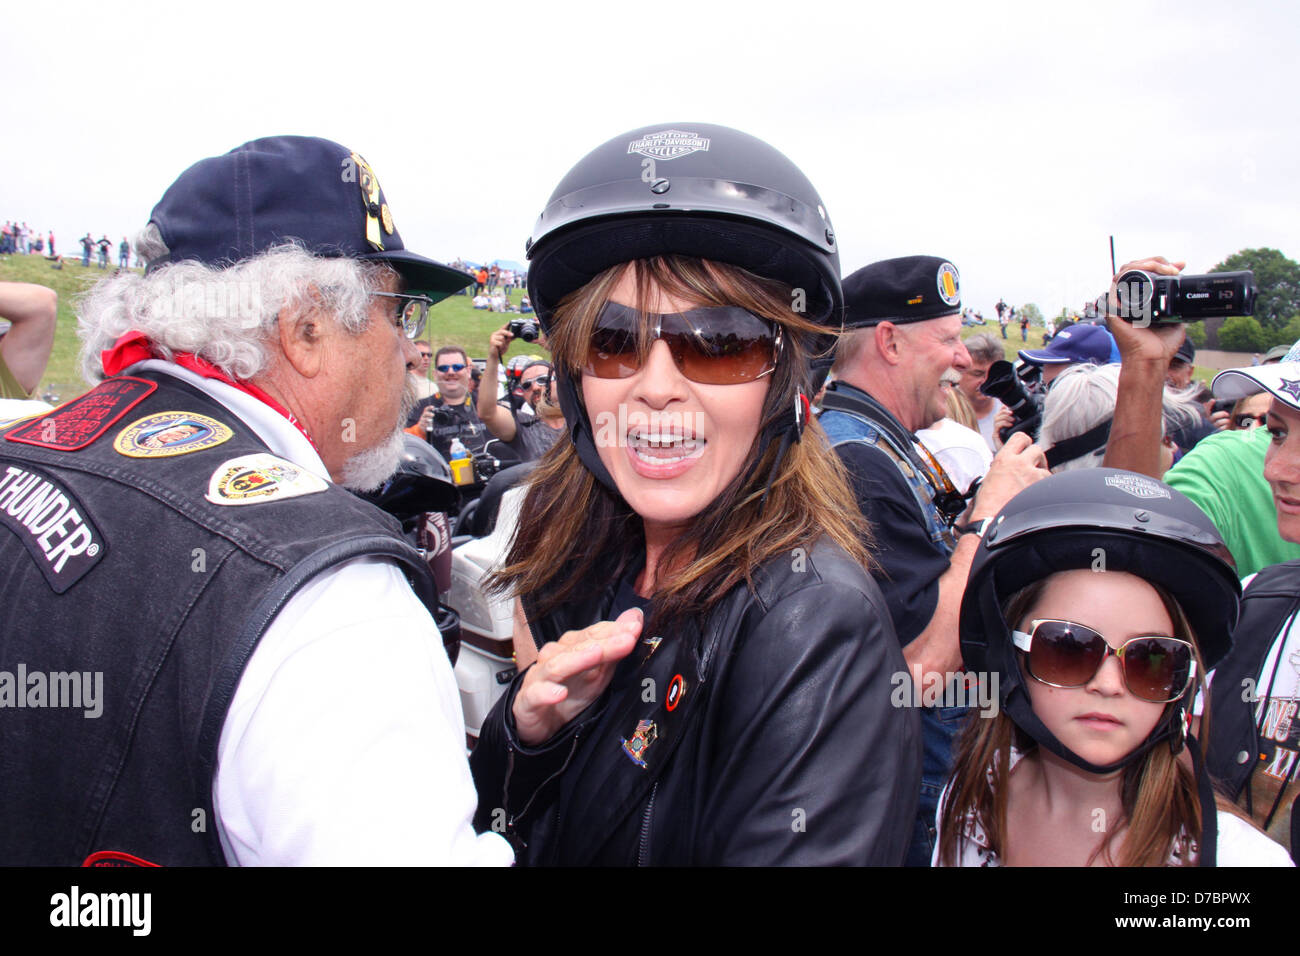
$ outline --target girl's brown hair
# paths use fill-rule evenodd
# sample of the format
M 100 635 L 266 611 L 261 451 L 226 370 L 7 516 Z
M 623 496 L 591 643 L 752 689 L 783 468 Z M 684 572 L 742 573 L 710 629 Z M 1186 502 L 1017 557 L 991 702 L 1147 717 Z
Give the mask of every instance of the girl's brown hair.
M 869 569 L 869 534 L 841 464 L 816 420 L 809 420 L 799 442 L 791 442 L 763 503 L 764 489 L 778 453 L 779 439 L 758 453 L 762 430 L 791 409 L 797 387 L 808 393 L 810 346 L 827 332 L 792 309 L 796 291 L 738 267 L 674 255 L 616 265 L 559 302 L 551 322 L 550 346 L 557 366 L 577 381 L 599 313 L 626 268 L 632 270 L 643 320 L 637 341 L 644 359 L 654 341 L 646 307 L 653 286 L 705 306 L 737 306 L 780 325 L 784 340 L 762 409 L 759 430 L 747 464 L 719 496 L 670 544 L 659 564 L 653 627 L 704 612 L 742 580 L 752 585 L 752 574 L 761 564 L 778 556 L 795 561 L 824 535 Z M 561 439 L 540 462 L 529 483 L 515 537 L 503 567 L 490 578 L 490 588 L 531 597 L 533 612 L 539 615 L 592 588 L 592 582 L 614 580 L 644 555 L 644 529 L 641 519 L 618 494 L 604 487 L 582 463 L 571 441 Z
M 1202 816 L 1196 781 L 1187 761 L 1174 754 L 1166 741 L 1154 745 L 1143 758 L 1123 768 L 1119 783 L 1124 819 L 1110 825 L 1088 861 L 1130 867 L 1167 866 L 1175 856 L 1181 866 L 1196 863 L 1187 840 L 1201 838 Z M 956 864 L 962 842 L 967 839 L 972 820 L 982 828 L 988 849 L 1002 857 L 1008 831 L 1007 810 L 1011 746 L 1025 753 L 1037 745 L 1002 711 L 992 718 L 982 718 L 975 712 L 959 738 L 953 765 L 957 769 L 941 814 L 939 840 L 941 863 L 951 866 Z M 1174 624 L 1174 636 L 1192 643 L 1195 650 L 1197 681 L 1208 705 L 1203 682 L 1204 667 L 1191 626 L 1178 603 L 1163 589 L 1153 584 Z M 1017 627 L 1037 601 L 1048 583 L 1046 577 L 1014 594 L 1004 607 L 1004 619 Z M 1208 739 L 1208 707 L 1201 718 L 1200 739 Z M 1125 834 L 1116 860 L 1112 850 L 1119 834 Z M 1160 721 L 1168 719 L 1167 709 Z

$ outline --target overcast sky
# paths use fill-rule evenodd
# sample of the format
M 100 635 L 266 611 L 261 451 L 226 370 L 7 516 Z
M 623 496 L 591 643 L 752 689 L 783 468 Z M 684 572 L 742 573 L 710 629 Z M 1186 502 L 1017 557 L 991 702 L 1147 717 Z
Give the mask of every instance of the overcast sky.
M 652 123 L 712 122 L 743 129 L 768 141 L 795 161 L 816 185 L 835 224 L 845 275 L 873 260 L 918 252 L 946 256 L 961 269 L 964 302 L 990 315 L 997 297 L 1054 312 L 1100 293 L 1109 277 L 1108 235 L 1115 234 L 1118 259 L 1163 253 L 1201 272 L 1243 247 L 1270 246 L 1300 257 L 1300 66 L 1300 3 L 978 3 L 668 2 L 312 3 L 98 3 L 8 4 L 0 18 L 0 61 L 6 90 L 0 103 L 0 217 L 55 231 L 63 253 L 88 229 L 117 241 L 141 227 L 166 186 L 190 163 L 260 136 L 287 133 L 327 136 L 361 152 L 376 170 L 408 248 L 438 258 L 523 259 L 523 243 L 558 179 L 588 150 L 625 131 Z

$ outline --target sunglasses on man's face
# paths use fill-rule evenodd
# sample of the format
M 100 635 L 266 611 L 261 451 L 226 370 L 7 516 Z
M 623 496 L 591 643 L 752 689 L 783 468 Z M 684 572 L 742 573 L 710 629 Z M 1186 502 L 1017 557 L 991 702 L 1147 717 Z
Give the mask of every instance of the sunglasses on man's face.
M 737 307 L 706 307 L 673 314 L 650 314 L 654 339 L 666 342 L 678 371 L 687 379 L 698 384 L 720 385 L 739 384 L 754 381 L 772 372 L 781 346 L 781 331 L 775 324 Z M 610 302 L 602 308 L 591 337 L 583 373 L 600 379 L 618 379 L 631 377 L 640 371 L 646 356 L 640 352 L 637 339 L 642 317 L 636 309 Z
M 521 382 L 521 387 L 526 390 L 535 387 L 545 388 L 549 386 L 551 379 L 551 375 L 543 375 Z
M 444 374 L 454 373 L 458 373 L 464 370 L 467 366 L 462 363 L 452 363 L 448 364 L 440 364 L 435 367 L 437 371 Z
M 1031 621 L 1030 632 L 1012 631 L 1015 646 L 1026 654 L 1026 667 L 1031 677 L 1050 686 L 1061 688 L 1085 687 L 1097 675 L 1108 656 L 1113 655 L 1119 660 L 1125 686 L 1136 698 L 1153 703 L 1170 703 L 1185 694 L 1195 677 L 1195 656 L 1192 644 L 1179 639 L 1160 636 L 1140 636 L 1129 639 L 1114 649 L 1097 630 L 1074 622 L 1047 619 Z

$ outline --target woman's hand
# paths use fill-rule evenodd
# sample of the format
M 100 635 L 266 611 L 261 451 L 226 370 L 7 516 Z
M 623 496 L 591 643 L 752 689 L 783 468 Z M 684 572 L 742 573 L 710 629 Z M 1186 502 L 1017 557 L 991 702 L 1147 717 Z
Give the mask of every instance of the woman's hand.
M 638 608 L 630 608 L 613 621 L 602 621 L 582 630 L 566 632 L 559 641 L 548 643 L 541 648 L 536 662 L 526 673 L 513 705 L 513 713 L 519 740 L 529 746 L 535 746 L 548 740 L 598 698 L 612 678 L 616 664 L 633 650 L 643 625 L 643 614 Z

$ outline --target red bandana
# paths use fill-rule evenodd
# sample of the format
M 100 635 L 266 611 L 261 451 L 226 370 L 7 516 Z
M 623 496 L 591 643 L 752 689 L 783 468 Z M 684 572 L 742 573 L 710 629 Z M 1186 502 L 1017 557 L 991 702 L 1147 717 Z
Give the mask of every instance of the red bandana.
M 263 390 L 248 382 L 235 380 L 206 360 L 192 353 L 173 352 L 171 361 L 192 371 L 202 377 L 219 380 L 254 397 L 283 416 L 315 447 L 315 443 L 295 416 Z M 111 348 L 101 353 L 102 368 L 107 376 L 116 375 L 137 362 L 162 357 L 154 351 L 151 343 L 143 333 L 137 330 L 130 330 L 123 334 Z

